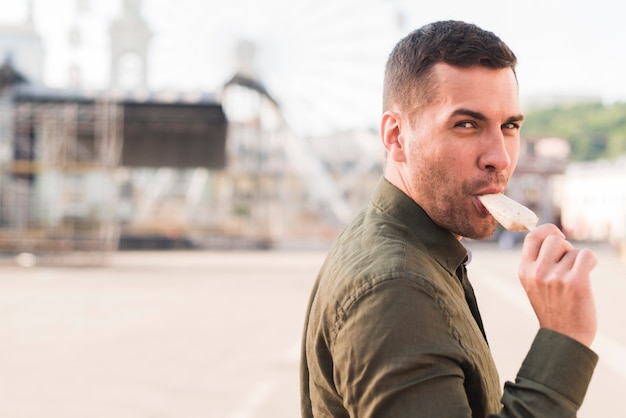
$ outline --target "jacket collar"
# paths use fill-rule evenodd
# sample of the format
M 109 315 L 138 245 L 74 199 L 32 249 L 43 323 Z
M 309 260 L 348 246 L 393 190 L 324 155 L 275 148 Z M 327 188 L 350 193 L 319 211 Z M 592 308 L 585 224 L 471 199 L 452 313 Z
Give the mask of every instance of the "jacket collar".
M 382 177 L 375 189 L 372 196 L 372 204 L 388 216 L 395 218 L 407 227 L 416 238 L 421 241 L 435 259 L 453 275 L 459 266 L 468 260 L 468 251 L 458 239 L 449 231 L 436 224 L 416 202 L 398 188 L 389 182 L 386 178 Z

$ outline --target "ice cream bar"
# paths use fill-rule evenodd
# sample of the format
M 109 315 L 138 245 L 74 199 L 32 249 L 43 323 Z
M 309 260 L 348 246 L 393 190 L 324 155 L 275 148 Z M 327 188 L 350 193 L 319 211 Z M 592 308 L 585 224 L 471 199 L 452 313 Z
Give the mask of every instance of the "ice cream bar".
M 538 221 L 537 215 L 532 211 L 514 200 L 503 194 L 490 194 L 478 196 L 481 202 L 496 220 L 507 230 L 514 231 L 533 230 Z

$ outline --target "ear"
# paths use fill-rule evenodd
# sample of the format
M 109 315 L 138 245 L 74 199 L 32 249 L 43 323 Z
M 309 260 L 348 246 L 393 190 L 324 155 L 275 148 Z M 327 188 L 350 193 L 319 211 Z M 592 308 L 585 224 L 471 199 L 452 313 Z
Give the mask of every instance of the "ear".
M 400 114 L 394 111 L 387 111 L 382 115 L 381 126 L 381 138 L 388 155 L 393 161 L 400 162 L 406 162 L 404 143 L 404 138 L 402 132 L 402 120 Z

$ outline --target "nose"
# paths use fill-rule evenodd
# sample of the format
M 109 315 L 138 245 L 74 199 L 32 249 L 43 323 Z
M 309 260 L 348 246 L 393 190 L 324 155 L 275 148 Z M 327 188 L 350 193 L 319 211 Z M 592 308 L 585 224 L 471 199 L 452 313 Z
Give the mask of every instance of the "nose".
M 510 145 L 516 139 L 505 137 L 499 128 L 498 131 L 494 132 L 485 139 L 483 151 L 479 158 L 479 165 L 481 169 L 488 171 L 498 172 L 506 170 L 512 163 Z

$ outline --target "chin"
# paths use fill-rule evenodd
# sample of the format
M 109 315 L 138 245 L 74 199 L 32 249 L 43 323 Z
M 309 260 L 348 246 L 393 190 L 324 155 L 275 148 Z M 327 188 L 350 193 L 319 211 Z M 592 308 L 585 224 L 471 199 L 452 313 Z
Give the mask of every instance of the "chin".
M 491 223 L 487 224 L 481 224 L 473 226 L 467 229 L 466 234 L 460 234 L 460 235 L 470 239 L 477 240 L 482 240 L 487 239 L 493 236 L 496 230 L 496 223 Z

